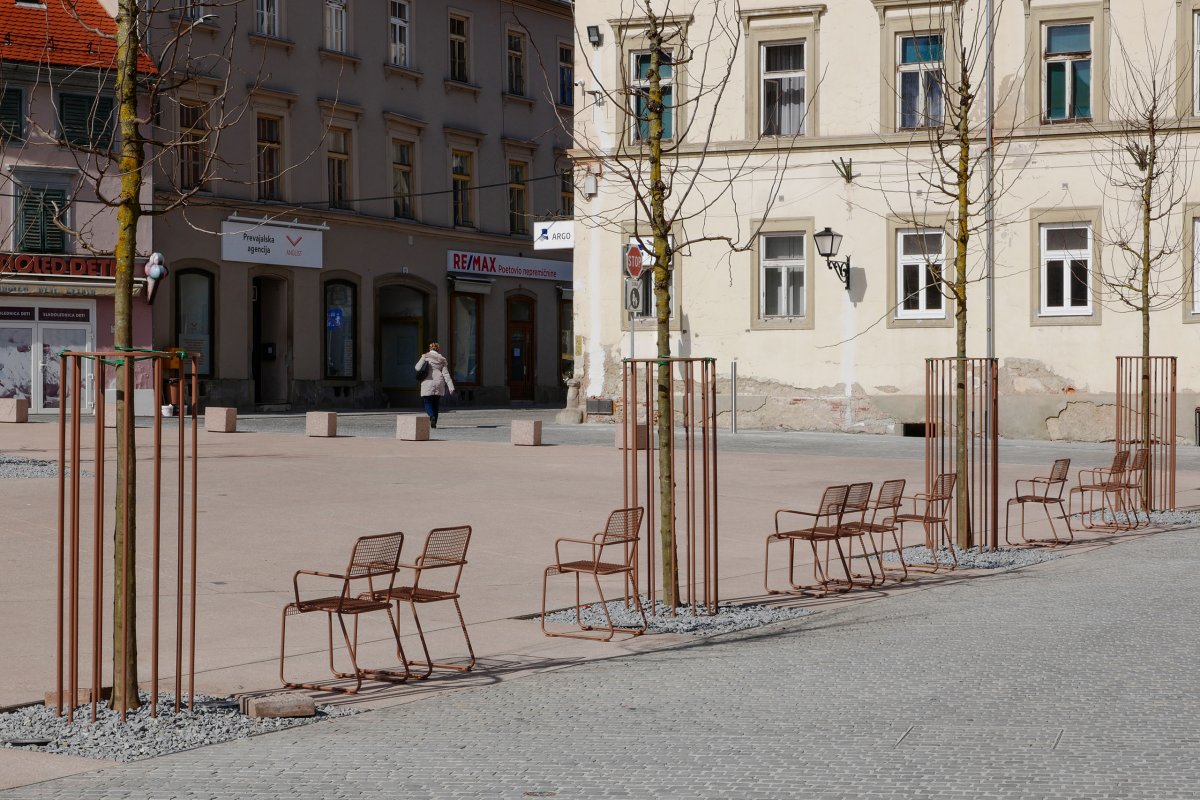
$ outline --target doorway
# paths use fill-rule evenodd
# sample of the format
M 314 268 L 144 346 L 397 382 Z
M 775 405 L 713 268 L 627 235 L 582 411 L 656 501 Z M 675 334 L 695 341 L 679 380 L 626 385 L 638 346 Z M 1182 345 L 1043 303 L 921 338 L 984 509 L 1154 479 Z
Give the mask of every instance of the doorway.
M 0 398 L 22 398 L 29 401 L 29 410 L 34 413 L 49 413 L 58 410 L 62 402 L 70 400 L 69 386 L 63 386 L 59 354 L 63 351 L 89 351 L 93 349 L 94 333 L 91 307 L 65 306 L 60 307 L 42 306 L 0 307 Z M 92 369 L 85 361 L 82 380 L 83 392 L 81 407 L 88 410 L 93 406 Z
M 380 288 L 378 328 L 381 388 L 392 405 L 415 404 L 419 396 L 419 384 L 415 376 L 415 365 L 425 351 L 427 331 L 427 294 L 408 286 L 393 285 Z
M 533 401 L 536 382 L 535 367 L 535 304 L 531 297 L 515 296 L 507 299 L 507 348 L 506 346 L 508 384 L 510 400 L 522 402 Z
M 255 403 L 261 405 L 279 405 L 289 403 L 289 375 L 290 348 L 289 343 L 287 283 L 284 279 L 267 276 L 253 278 L 252 285 L 252 376 L 254 383 Z

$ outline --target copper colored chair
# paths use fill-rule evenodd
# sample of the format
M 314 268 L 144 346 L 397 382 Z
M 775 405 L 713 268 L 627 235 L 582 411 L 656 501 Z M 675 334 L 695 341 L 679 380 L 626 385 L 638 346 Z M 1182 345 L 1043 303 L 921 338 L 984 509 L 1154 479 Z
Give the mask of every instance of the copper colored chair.
M 1056 460 L 1048 476 L 1017 480 L 1014 487 L 1015 496 L 1007 501 L 1006 512 L 1005 537 L 1007 545 L 1015 544 L 1009 536 L 1011 508 L 1013 504 L 1020 504 L 1020 531 L 1021 543 L 1026 544 L 1053 546 L 1069 544 L 1073 541 L 1073 530 L 1064 505 L 1063 491 L 1066 486 L 1069 474 L 1070 458 Z M 1029 539 L 1025 533 L 1025 506 L 1028 502 L 1042 506 L 1050 526 L 1052 539 Z M 1049 505 L 1057 505 L 1061 516 L 1066 522 L 1067 536 L 1065 540 L 1060 538 L 1049 509 Z M 1022 484 L 1028 485 L 1028 489 L 1023 493 Z
M 1146 472 L 1148 468 L 1149 450 L 1143 447 L 1135 450 L 1126 471 L 1124 485 L 1124 503 L 1126 507 L 1133 515 L 1133 528 L 1139 527 L 1142 523 L 1139 510 L 1146 510 L 1145 525 L 1150 525 L 1150 519 L 1144 489 L 1144 481 Z M 1135 495 L 1137 499 L 1135 504 L 1134 499 Z
M 615 510 L 610 514 L 604 531 L 586 539 L 562 537 L 555 541 L 556 563 L 544 570 L 541 626 L 545 635 L 610 641 L 617 632 L 639 635 L 646 631 L 648 623 L 640 597 L 637 572 L 637 559 L 640 531 L 644 510 L 641 506 Z M 545 624 L 548 581 L 549 577 L 564 574 L 574 574 L 576 590 L 575 610 L 579 631 L 549 631 Z M 618 627 L 613 624 L 599 577 L 621 575 L 632 588 L 632 601 L 643 621 L 640 628 Z M 580 582 L 583 575 L 591 576 L 599 596 L 600 607 L 607 622 L 605 627 L 583 624 Z M 590 558 L 564 561 L 560 548 L 563 543 L 590 546 Z
M 1070 489 L 1068 500 L 1068 514 L 1073 513 L 1076 494 L 1080 499 L 1080 524 L 1086 529 L 1125 530 L 1131 527 L 1127 513 L 1124 525 L 1119 521 L 1118 512 L 1124 512 L 1127 491 L 1125 474 L 1129 463 L 1129 451 L 1121 450 L 1116 452 L 1110 466 L 1105 468 L 1080 469 L 1077 476 L 1077 486 Z M 1091 516 L 1097 511 L 1108 511 L 1112 516 L 1112 523 L 1096 523 Z M 1096 507 L 1094 497 L 1100 494 L 1100 508 Z
M 472 531 L 470 525 L 435 529 L 428 534 L 422 554 L 412 564 L 398 563 L 399 570 L 411 571 L 411 582 L 373 593 L 374 599 L 382 601 L 395 600 L 399 616 L 399 605 L 404 602 L 409 605 L 425 657 L 425 661 L 407 661 L 408 667 L 423 667 L 427 671 L 413 677 L 426 678 L 437 668 L 462 672 L 470 671 L 476 663 L 475 657 L 461 608 L 459 588 L 463 569 L 467 563 L 465 558 Z M 466 664 L 432 662 L 417 608 L 421 605 L 445 601 L 452 601 L 465 640 L 469 658 Z
M 398 532 L 362 537 L 355 542 L 348 566 L 341 574 L 298 569 L 293 578 L 295 600 L 284 607 L 282 617 L 280 663 L 280 680 L 284 687 L 355 693 L 360 689 L 364 677 L 399 682 L 407 680 L 410 674 L 401 644 L 399 630 L 391 611 L 391 601 L 374 599 L 372 595 L 389 593 L 394 586 L 404 534 Z M 356 680 L 353 688 L 333 684 L 299 683 L 288 681 L 283 674 L 286 649 L 286 628 L 288 616 L 319 612 L 327 614 L 329 668 L 335 678 Z M 360 615 L 381 611 L 386 613 L 394 635 L 399 663 L 405 665 L 403 671 L 364 669 L 358 665 L 357 626 Z M 340 593 L 305 600 L 301 598 L 300 575 L 340 581 Z M 336 615 L 352 666 L 352 672 L 338 672 L 334 663 L 333 619 Z M 354 618 L 355 634 L 352 638 L 344 621 L 347 616 Z
M 870 508 L 873 482 L 861 482 L 850 484 L 841 520 L 837 528 L 837 540 L 846 540 L 844 568 L 849 581 L 856 577 L 867 580 L 869 585 L 875 585 L 876 579 L 865 540 L 867 534 L 864 528 L 867 512 Z M 858 542 L 868 569 L 868 574 L 850 573 L 855 555 L 854 544 Z M 826 542 L 825 574 L 830 583 L 844 583 L 841 579 L 832 579 L 830 568 L 830 545 Z
M 904 559 L 895 516 L 899 513 L 906 483 L 905 479 L 890 479 L 882 484 L 875 500 L 869 503 L 870 521 L 865 520 L 858 526 L 871 542 L 879 571 L 879 581 L 882 585 L 888 574 L 884 566 L 883 554 L 885 549 L 887 535 L 891 534 L 893 545 L 903 573 L 896 580 L 901 581 L 907 578 L 907 565 Z M 871 554 L 865 554 L 869 558 Z
M 794 593 L 827 595 L 831 582 L 822 566 L 817 545 L 822 542 L 835 545 L 847 576 L 842 592 L 852 587 L 852 579 L 839 538 L 839 532 L 850 487 L 846 485 L 835 485 L 825 489 L 820 503 L 815 511 L 780 509 L 775 513 L 775 533 L 767 537 L 765 544 L 764 561 L 764 590 L 770 594 Z M 772 589 L 769 582 L 770 568 L 768 563 L 771 543 L 787 541 L 789 550 L 788 573 L 789 591 Z M 813 556 L 814 586 L 805 586 L 798 583 L 795 576 L 795 549 L 797 541 L 806 541 L 810 544 Z M 780 530 L 781 515 L 795 515 L 808 518 L 810 522 L 807 526 L 793 529 Z
M 912 502 L 913 512 L 896 514 L 892 521 L 900 527 L 900 537 L 902 542 L 905 523 L 912 522 L 921 524 L 924 530 L 926 545 L 930 551 L 933 570 L 936 571 L 944 566 L 954 569 L 958 566 L 957 553 L 950 536 L 948 525 L 950 502 L 953 497 L 957 477 L 956 473 L 943 473 L 936 478 L 932 492 L 915 494 L 909 498 Z M 941 564 L 937 558 L 937 552 L 941 543 L 945 544 L 951 555 L 952 563 L 948 565 Z

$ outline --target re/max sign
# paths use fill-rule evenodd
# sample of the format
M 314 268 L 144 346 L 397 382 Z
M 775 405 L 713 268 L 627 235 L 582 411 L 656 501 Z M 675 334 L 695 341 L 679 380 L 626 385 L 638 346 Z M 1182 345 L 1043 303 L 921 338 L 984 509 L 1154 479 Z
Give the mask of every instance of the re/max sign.
M 94 257 L 50 255 L 19 253 L 0 253 L 0 273 L 43 275 L 103 277 L 114 278 L 116 274 L 116 261 L 110 257 Z

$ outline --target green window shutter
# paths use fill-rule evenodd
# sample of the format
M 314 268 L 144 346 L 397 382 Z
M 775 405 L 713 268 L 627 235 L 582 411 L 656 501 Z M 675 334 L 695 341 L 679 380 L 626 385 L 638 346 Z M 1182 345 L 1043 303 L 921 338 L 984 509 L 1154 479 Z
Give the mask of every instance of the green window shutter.
M 107 149 L 112 147 L 114 126 L 114 97 L 105 95 L 93 96 L 63 93 L 59 99 L 59 109 L 62 140 L 71 145 Z
M 106 149 L 112 149 L 115 125 L 115 102 L 113 96 L 99 96 L 95 98 L 94 119 L 94 131 L 97 146 Z
M 6 88 L 0 96 L 0 139 L 24 139 L 24 102 L 23 91 L 18 88 Z
M 66 224 L 67 199 L 66 192 L 60 189 L 47 189 L 42 191 L 43 237 L 43 251 L 50 253 L 61 253 L 66 252 L 66 233 L 62 228 L 55 224 L 54 219 L 57 213 L 59 222 Z
M 34 188 L 25 190 L 21 194 L 18 216 L 19 220 L 19 238 L 18 249 L 24 252 L 47 253 L 61 253 L 66 251 L 66 233 L 52 222 L 56 211 L 65 218 L 67 203 L 66 192 L 60 189 L 41 189 Z

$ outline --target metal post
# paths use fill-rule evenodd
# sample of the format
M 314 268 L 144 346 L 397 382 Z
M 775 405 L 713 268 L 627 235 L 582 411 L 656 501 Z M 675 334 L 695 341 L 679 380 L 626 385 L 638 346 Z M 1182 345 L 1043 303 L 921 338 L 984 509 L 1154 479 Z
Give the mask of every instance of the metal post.
M 731 433 L 735 434 L 738 432 L 737 423 L 737 360 L 732 360 L 730 368 L 731 419 Z
M 985 260 L 986 284 L 986 355 L 988 359 L 995 358 L 995 305 L 994 282 L 994 135 L 994 95 L 993 0 L 987 0 L 985 12 L 987 16 L 985 32 L 986 42 L 985 74 L 986 130 L 985 159 Z

